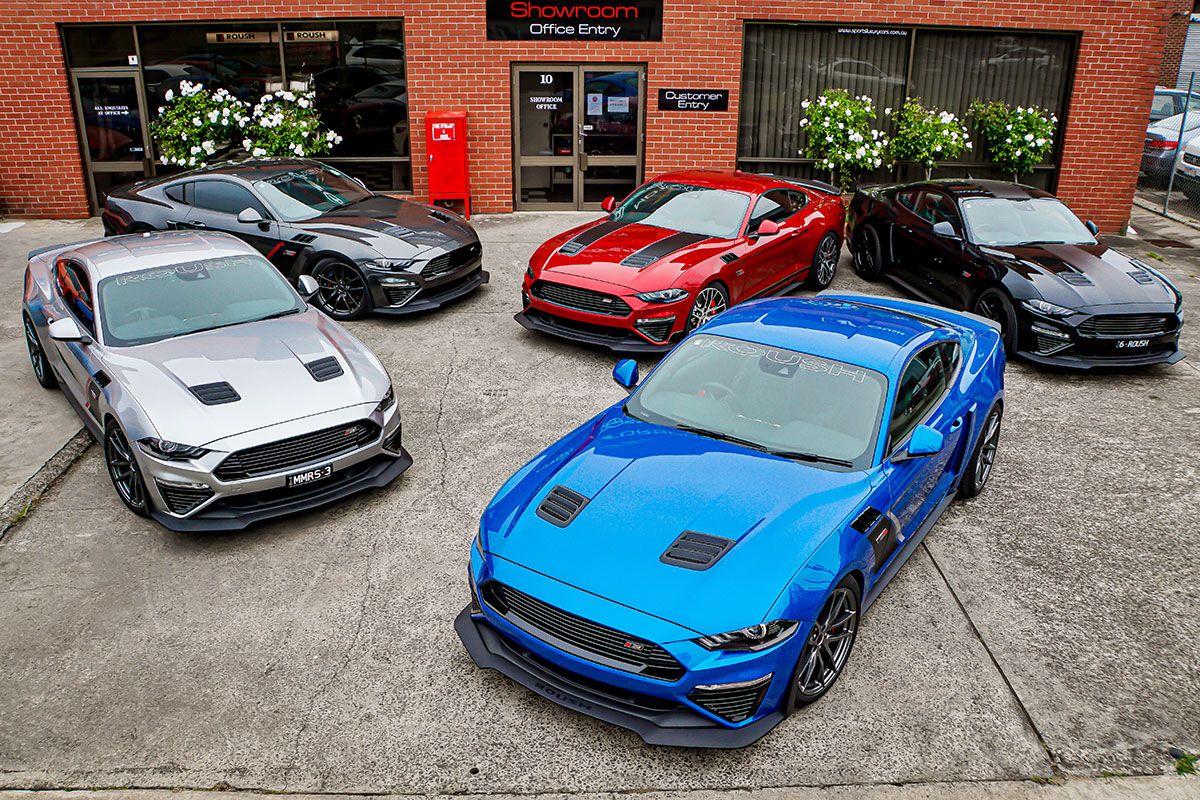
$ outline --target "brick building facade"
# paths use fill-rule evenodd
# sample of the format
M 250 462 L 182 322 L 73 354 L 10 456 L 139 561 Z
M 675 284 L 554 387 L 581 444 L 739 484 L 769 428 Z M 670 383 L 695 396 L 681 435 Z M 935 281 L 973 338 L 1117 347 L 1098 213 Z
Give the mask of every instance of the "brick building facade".
M 0 3 L 0 87 L 0 213 L 13 216 L 80 217 L 89 214 L 88 180 L 62 26 L 123 22 L 220 21 L 226 27 L 257 20 L 402 19 L 411 174 L 411 189 L 420 198 L 426 189 L 424 116 L 449 107 L 468 110 L 473 207 L 477 212 L 514 209 L 513 64 L 632 64 L 644 66 L 641 177 L 680 167 L 804 169 L 802 162 L 748 158 L 748 139 L 776 136 L 743 112 L 745 48 L 752 26 L 774 22 L 855 26 L 828 29 L 838 47 L 849 47 L 845 36 L 877 28 L 923 28 L 921 42 L 949 41 L 936 36 L 962 29 L 990 36 L 992 50 L 970 67 L 959 67 L 969 83 L 980 70 L 995 72 L 1007 57 L 1037 77 L 1048 69 L 1061 71 L 1063 128 L 1054 166 L 1044 179 L 1082 215 L 1113 231 L 1127 222 L 1152 89 L 1159 77 L 1165 39 L 1180 3 L 1174 0 L 1113 0 L 1099 5 L 1091 0 L 991 0 L 983 2 L 860 0 L 785 2 L 663 0 L 661 41 L 495 41 L 485 37 L 485 1 L 424 0 L 296 3 L 259 0 L 237 5 L 203 0 L 190 3 L 26 0 Z M 656 103 L 658 89 L 669 87 L 729 90 L 728 111 L 715 113 L 663 112 Z M 906 71 L 870 77 L 883 92 L 916 80 L 911 60 Z M 821 71 L 875 69 L 866 56 L 821 61 Z M 1046 40 L 1065 43 L 1055 55 L 1012 36 L 1024 32 L 1055 35 Z M 911 37 L 895 48 L 903 58 L 930 58 Z M 769 44 L 756 47 L 756 58 L 779 58 Z M 784 97 L 798 78 L 769 90 Z M 923 80 L 934 81 L 938 67 L 929 67 Z

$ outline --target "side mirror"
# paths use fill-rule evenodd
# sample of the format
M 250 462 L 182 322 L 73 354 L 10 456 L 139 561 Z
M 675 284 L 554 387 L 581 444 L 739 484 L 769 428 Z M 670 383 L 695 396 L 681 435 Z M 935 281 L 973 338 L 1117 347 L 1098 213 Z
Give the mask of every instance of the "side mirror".
M 602 199 L 601 206 L 602 210 L 610 213 L 615 209 L 616 205 L 615 197 L 609 196 Z
M 316 279 L 310 273 L 299 276 L 298 283 L 299 292 L 306 301 L 312 299 L 317 293 L 319 289 L 319 285 Z
M 631 393 L 637 385 L 639 380 L 638 367 L 636 361 L 629 359 L 622 359 L 614 366 L 612 374 L 614 381 L 629 393 Z
M 944 441 L 943 435 L 932 427 L 925 425 L 919 425 L 913 430 L 908 446 L 898 459 L 894 457 L 893 461 L 898 461 L 934 455 L 938 453 L 943 449 Z
M 942 220 L 934 224 L 932 228 L 933 234 L 940 237 L 957 241 L 960 237 L 952 224 L 948 221 Z
M 759 223 L 756 234 L 760 236 L 772 236 L 777 234 L 780 229 L 778 223 L 768 219 L 766 219 Z
M 48 327 L 48 332 L 51 339 L 64 342 L 80 342 L 86 344 L 92 341 L 91 337 L 82 331 L 74 319 L 65 317 L 52 322 Z
M 1099 229 L 1097 225 L 1090 219 L 1085 222 L 1085 226 L 1093 236 L 1098 235 Z
M 239 212 L 237 216 L 238 223 L 251 224 L 260 222 L 264 220 L 262 215 L 256 208 L 248 207 Z

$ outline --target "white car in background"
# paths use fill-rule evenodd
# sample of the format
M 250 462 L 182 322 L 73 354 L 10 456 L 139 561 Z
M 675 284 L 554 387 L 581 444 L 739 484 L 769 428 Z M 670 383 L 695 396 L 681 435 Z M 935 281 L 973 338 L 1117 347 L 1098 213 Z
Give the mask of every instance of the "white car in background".
M 1173 191 L 1182 191 L 1190 201 L 1200 203 L 1200 139 L 1196 139 L 1185 146 L 1181 157 L 1176 166 L 1175 178 L 1172 185 Z
M 1142 182 L 1156 188 L 1164 187 L 1178 157 L 1180 144 L 1186 145 L 1200 134 L 1200 105 L 1189 109 L 1184 122 L 1184 114 L 1177 114 L 1149 125 L 1144 143 L 1141 165 Z M 1181 122 L 1184 123 L 1181 136 Z

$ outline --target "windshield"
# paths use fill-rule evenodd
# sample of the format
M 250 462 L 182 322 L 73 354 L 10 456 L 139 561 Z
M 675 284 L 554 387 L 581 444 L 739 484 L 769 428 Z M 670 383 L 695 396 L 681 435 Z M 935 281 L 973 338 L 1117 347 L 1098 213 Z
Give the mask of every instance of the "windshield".
M 301 312 L 307 307 L 289 284 L 270 263 L 256 255 L 242 255 L 189 262 L 112 276 L 100 281 L 98 288 L 99 310 L 106 342 L 110 346 L 132 346 L 154 342 L 186 334 Z
M 863 469 L 871 464 L 886 391 L 886 377 L 872 370 L 799 352 L 701 333 L 678 347 L 647 379 L 624 406 L 627 414 L 644 421 L 685 429 L 802 460 Z
M 993 198 L 972 198 L 961 202 L 969 240 L 977 244 L 1003 246 L 1012 246 L 1026 244 L 1096 244 L 1095 238 L 1073 212 L 1056 198 L 1041 198 L 1017 200 Z
M 749 196 L 738 192 L 673 183 L 656 182 L 640 187 L 612 212 L 612 218 L 678 231 L 719 238 L 735 238 L 739 232 L 750 201 Z
M 324 213 L 372 197 L 372 193 L 344 174 L 331 168 L 314 166 L 286 172 L 255 182 L 255 187 L 282 220 L 292 222 L 312 219 Z

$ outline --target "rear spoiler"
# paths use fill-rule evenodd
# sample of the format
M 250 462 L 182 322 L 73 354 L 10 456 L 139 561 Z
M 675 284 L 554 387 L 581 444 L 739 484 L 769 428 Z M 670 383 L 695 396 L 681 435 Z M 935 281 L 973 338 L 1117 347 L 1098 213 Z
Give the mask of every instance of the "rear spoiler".
M 816 297 L 833 300 L 842 300 L 860 305 L 878 308 L 907 315 L 938 326 L 947 324 L 958 325 L 972 323 L 989 327 L 999 332 L 1001 328 L 998 322 L 970 312 L 954 310 L 928 303 L 912 300 L 881 296 L 842 290 L 827 290 L 819 293 Z
M 817 180 L 809 179 L 802 179 L 776 175 L 772 173 L 757 173 L 757 174 L 802 187 L 811 190 L 840 197 L 842 193 L 841 189 L 828 183 Z
M 57 244 L 40 247 L 30 251 L 27 255 L 27 261 L 53 251 L 58 251 L 94 243 L 102 240 L 102 238 L 92 238 L 74 242 Z

